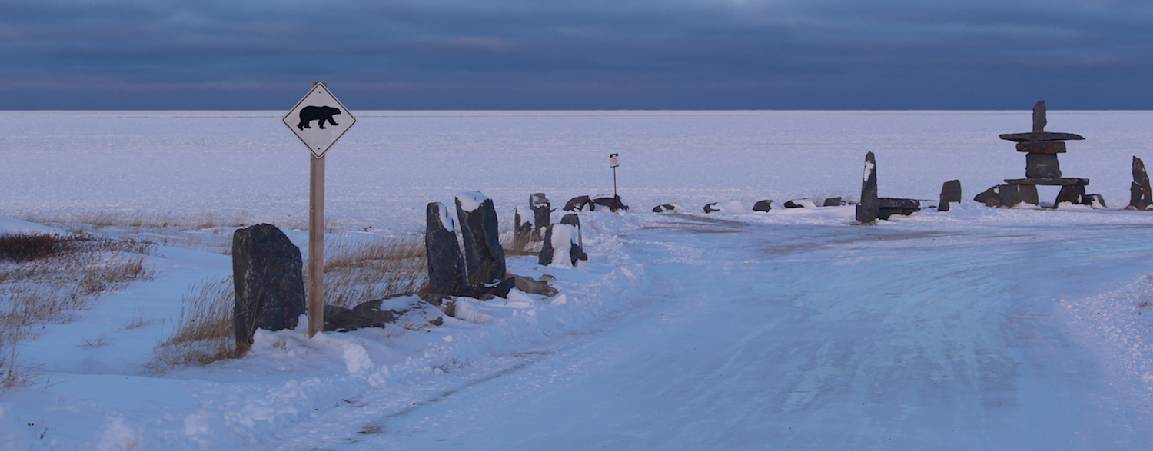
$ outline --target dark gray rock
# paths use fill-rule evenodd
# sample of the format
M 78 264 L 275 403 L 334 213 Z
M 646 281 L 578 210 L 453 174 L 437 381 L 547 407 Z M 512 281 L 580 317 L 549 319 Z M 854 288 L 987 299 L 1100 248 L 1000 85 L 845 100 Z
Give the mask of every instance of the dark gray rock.
M 270 224 L 259 224 L 236 230 L 233 236 L 232 249 L 233 276 L 235 291 L 235 299 L 233 317 L 235 337 L 238 349 L 247 349 L 252 342 L 255 330 L 260 329 L 272 331 L 297 328 L 299 316 L 306 312 L 305 291 L 303 281 L 301 252 L 282 231 Z
M 613 212 L 621 210 L 627 211 L 630 208 L 622 202 L 619 196 L 614 197 L 602 197 L 593 199 L 593 205 L 606 208 Z
M 1061 178 L 1062 174 L 1060 168 L 1058 157 L 1054 154 L 1030 153 L 1026 155 L 1026 178 Z
M 1082 198 L 1084 204 L 1090 206 L 1094 208 L 1108 208 L 1103 197 L 1101 194 L 1087 194 Z
M 1026 141 L 1024 142 L 1018 142 L 1015 147 L 1017 151 L 1022 152 L 1036 153 L 1053 154 L 1065 153 L 1067 149 L 1066 143 L 1062 141 L 1042 141 L 1034 142 Z
M 593 208 L 593 204 L 591 198 L 586 195 L 578 196 L 571 199 L 566 203 L 563 209 L 565 211 L 591 211 Z
M 832 197 L 824 199 L 822 207 L 831 207 L 842 206 L 846 204 L 841 197 Z
M 877 198 L 877 219 L 889 220 L 892 215 L 897 214 L 908 216 L 920 210 L 920 201 L 915 199 L 899 198 Z
M 753 212 L 767 212 L 771 211 L 772 207 L 772 200 L 760 200 L 755 203 L 753 207 Z
M 1003 134 L 999 135 L 1000 139 L 1015 142 L 1037 142 L 1056 141 L 1085 140 L 1083 136 L 1071 133 L 1051 132 L 1042 132 L 1040 133 L 1027 132 L 1023 133 L 1017 133 Z
M 588 261 L 588 256 L 584 253 L 583 246 L 583 238 L 582 231 L 583 231 L 579 215 L 571 213 L 563 216 L 560 221 L 561 224 L 567 224 L 575 227 L 575 246 L 569 254 L 572 255 L 576 258 L 582 261 Z
M 1053 186 L 1076 185 L 1085 185 L 1089 184 L 1089 179 L 1085 178 L 1019 178 L 1017 179 L 1005 179 L 1005 183 L 1013 185 L 1030 185 Z
M 563 215 L 559 223 L 573 225 L 579 229 L 581 227 L 580 216 L 574 213 L 571 213 Z
M 547 197 L 544 193 L 535 193 L 530 195 L 530 207 L 533 213 L 533 228 L 534 234 L 539 236 L 539 232 L 548 226 L 551 222 L 550 213 L 551 215 L 551 204 Z
M 1054 207 L 1059 207 L 1061 203 L 1068 202 L 1074 204 L 1084 204 L 1085 189 L 1085 185 L 1066 185 L 1061 187 L 1057 197 L 1054 202 Z
M 535 280 L 531 278 L 519 276 L 513 276 L 515 288 L 525 293 L 542 295 L 547 297 L 551 297 L 556 295 L 559 291 L 554 287 L 550 286 L 547 280 Z
M 991 208 L 1001 207 L 1000 198 L 997 190 L 998 186 L 994 186 L 978 194 L 973 200 L 976 202 L 982 203 Z
M 1047 110 L 1045 100 L 1040 100 L 1035 103 L 1033 110 L 1033 122 L 1032 131 L 1035 133 L 1043 133 L 1047 123 Z
M 878 216 L 878 205 L 877 203 L 878 195 L 876 165 L 875 155 L 871 151 L 866 154 L 865 161 L 860 201 L 856 207 L 856 219 L 858 223 L 865 224 L 875 223 Z
M 498 283 L 506 278 L 506 265 L 504 252 L 499 240 L 498 223 L 494 205 L 491 199 L 478 192 L 458 194 L 455 199 L 457 213 L 464 250 L 465 272 L 469 286 L 476 287 Z
M 806 208 L 806 204 L 813 204 L 809 199 L 796 199 L 794 200 L 789 200 L 784 203 L 784 208 L 788 209 L 801 208 Z
M 579 221 L 577 225 L 565 223 L 562 218 L 562 223 L 552 225 L 547 229 L 543 245 L 537 262 L 542 265 L 550 265 L 557 261 L 559 249 L 568 246 L 568 262 L 575 267 L 579 261 L 587 261 L 589 256 L 584 252 L 580 234 Z
M 426 300 L 438 305 L 442 298 L 463 294 L 468 286 L 466 279 L 466 269 L 456 232 L 455 221 L 450 217 L 446 206 L 438 202 L 430 202 L 426 208 L 426 233 L 425 238 L 428 278 L 429 278 Z
M 521 216 L 519 212 L 519 208 L 514 208 L 514 228 L 513 230 L 515 235 L 522 235 L 526 237 L 530 234 L 533 228 L 533 223 L 526 221 L 522 222 Z
M 938 205 L 938 211 L 950 211 L 950 203 L 959 203 L 962 198 L 962 189 L 959 180 L 951 180 L 944 183 L 940 193 Z
M 343 332 L 372 327 L 381 327 L 394 322 L 404 314 L 406 310 L 381 309 L 383 299 L 364 302 L 351 309 L 339 306 L 325 305 L 325 318 L 324 331 L 338 331 Z
M 713 212 L 719 212 L 722 210 L 716 206 L 719 204 L 715 202 L 713 203 L 709 203 L 704 206 L 701 210 L 706 214 L 710 214 Z
M 997 189 L 1000 207 L 1011 208 L 1023 203 L 1034 205 L 1039 205 L 1038 193 L 1035 185 L 1029 185 L 1001 184 Z
M 662 204 L 655 207 L 651 210 L 655 213 L 673 212 L 676 210 L 676 206 L 672 204 L 666 204 Z
M 1150 181 L 1145 166 L 1140 158 L 1132 156 L 1132 170 L 1131 199 L 1126 209 L 1147 210 L 1153 203 L 1153 188 L 1151 188 Z

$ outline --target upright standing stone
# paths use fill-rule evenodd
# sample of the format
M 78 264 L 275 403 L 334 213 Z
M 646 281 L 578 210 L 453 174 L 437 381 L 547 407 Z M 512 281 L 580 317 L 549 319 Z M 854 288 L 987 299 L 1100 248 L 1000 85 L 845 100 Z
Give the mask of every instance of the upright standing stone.
M 940 193 L 938 205 L 938 211 L 950 211 L 950 203 L 956 202 L 959 203 L 962 198 L 962 190 L 959 180 L 951 180 L 944 183 Z
M 455 223 L 445 205 L 439 202 L 429 202 L 426 208 L 426 233 L 425 237 L 428 278 L 428 300 L 436 304 L 445 297 L 459 295 L 465 293 L 467 285 L 464 261 L 457 238 Z
M 566 214 L 559 223 L 551 226 L 547 229 L 542 249 L 538 259 L 538 263 L 546 266 L 558 261 L 567 261 L 575 267 L 578 261 L 587 261 L 589 256 L 584 252 L 579 217 L 575 214 Z
M 507 274 L 504 251 L 499 241 L 498 222 L 493 202 L 481 192 L 464 192 L 454 198 L 463 242 L 467 281 L 473 288 L 498 283 L 504 280 Z
M 1153 204 L 1153 188 L 1151 188 L 1150 181 L 1143 162 L 1140 158 L 1133 156 L 1132 161 L 1132 176 L 1133 180 L 1131 184 L 1131 199 L 1127 209 L 1146 210 Z
M 540 231 L 545 229 L 551 222 L 550 216 L 551 210 L 551 204 L 544 193 L 535 193 L 530 195 L 530 207 L 533 212 L 533 217 L 534 221 L 533 228 L 534 235 L 539 236 Z
M 876 162 L 874 154 L 871 151 L 866 154 L 860 202 L 856 206 L 856 220 L 862 224 L 871 224 L 876 222 L 878 210 L 878 205 L 877 200 L 878 194 L 876 168 Z
M 260 224 L 236 230 L 233 236 L 232 249 L 233 276 L 235 291 L 234 315 L 233 319 L 236 343 L 239 350 L 247 349 L 251 345 L 256 328 L 271 331 L 296 328 L 299 316 L 306 312 L 301 253 L 282 231 L 270 224 Z

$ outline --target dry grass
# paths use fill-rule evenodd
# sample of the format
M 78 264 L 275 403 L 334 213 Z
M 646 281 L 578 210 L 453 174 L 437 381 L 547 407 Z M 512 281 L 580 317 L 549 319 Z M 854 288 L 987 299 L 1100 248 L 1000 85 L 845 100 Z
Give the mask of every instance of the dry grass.
M 506 256 L 534 256 L 539 254 L 543 246 L 543 240 L 544 230 L 540 231 L 539 237 L 530 233 L 526 234 L 516 234 L 510 229 L 509 231 L 500 233 L 501 244 Z
M 409 236 L 385 241 L 360 242 L 342 242 L 329 249 L 325 264 L 325 298 L 327 304 L 351 308 L 362 302 L 393 296 L 417 293 L 427 281 L 425 246 L 421 236 Z
M 103 211 L 71 212 L 63 214 L 46 214 L 32 215 L 25 218 L 31 222 L 61 226 L 85 225 L 94 228 L 174 229 L 187 230 L 227 227 L 242 227 L 252 221 L 246 212 L 227 213 L 195 212 L 187 214 L 166 214 L 143 212 Z
M 326 303 L 350 308 L 364 301 L 379 299 L 394 295 L 415 293 L 423 286 L 427 278 L 425 266 L 425 250 L 423 240 L 417 237 L 367 242 L 340 242 L 327 249 L 325 284 Z M 232 278 L 228 277 L 195 287 L 181 299 L 183 305 L 178 327 L 170 338 L 157 347 L 155 358 L 149 366 L 153 371 L 161 372 L 177 367 L 193 365 L 204 365 L 221 360 L 241 357 L 242 351 L 236 350 L 233 323 L 234 286 Z
M 228 277 L 198 285 L 182 297 L 182 309 L 177 328 L 171 337 L 157 347 L 155 358 L 149 367 L 157 373 L 175 367 L 193 365 L 204 365 L 220 360 L 240 357 L 241 353 L 236 349 L 233 325 L 233 307 L 235 294 L 232 278 Z
M 69 322 L 73 311 L 84 308 L 88 302 L 103 293 L 121 288 L 130 282 L 147 276 L 144 266 L 143 255 L 148 253 L 149 245 L 129 240 L 115 240 L 79 234 L 75 235 L 0 235 L 0 356 L 0 367 L 4 374 L 4 385 L 11 386 L 21 380 L 16 363 L 16 349 L 21 340 L 28 338 L 35 324 Z

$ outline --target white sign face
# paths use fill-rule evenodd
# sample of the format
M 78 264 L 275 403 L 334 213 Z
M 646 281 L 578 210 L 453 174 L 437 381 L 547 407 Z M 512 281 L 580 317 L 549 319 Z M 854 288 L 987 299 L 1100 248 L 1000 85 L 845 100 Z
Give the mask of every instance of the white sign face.
M 615 168 L 619 167 L 620 164 L 619 159 L 619 154 L 613 153 L 615 154 L 610 154 L 609 159 L 610 157 L 610 168 Z
M 354 117 L 334 95 L 329 91 L 324 83 L 319 82 L 314 84 L 312 89 L 282 118 L 285 124 L 310 150 L 318 158 L 323 157 L 325 153 L 356 121 Z

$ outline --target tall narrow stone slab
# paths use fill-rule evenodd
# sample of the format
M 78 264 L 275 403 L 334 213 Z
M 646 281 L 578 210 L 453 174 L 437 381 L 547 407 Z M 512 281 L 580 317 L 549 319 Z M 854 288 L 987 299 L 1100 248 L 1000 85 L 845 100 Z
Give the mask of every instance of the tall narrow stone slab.
M 875 155 L 871 151 L 866 154 L 862 184 L 862 188 L 860 201 L 856 207 L 856 219 L 858 223 L 865 224 L 871 224 L 876 222 L 878 210 L 877 199 L 878 195 L 876 165 Z
M 428 278 L 429 276 L 427 300 L 436 304 L 445 297 L 459 295 L 465 293 L 467 285 L 466 278 L 466 270 L 456 232 L 456 225 L 445 205 L 439 202 L 429 202 L 426 208 L 426 231 L 425 238 Z
M 530 207 L 533 213 L 533 218 L 534 222 L 533 227 L 534 234 L 539 235 L 540 231 L 545 229 L 551 222 L 550 214 L 551 212 L 551 203 L 544 193 L 534 193 L 530 195 Z
M 1151 188 L 1150 181 L 1145 166 L 1140 158 L 1133 156 L 1132 161 L 1132 170 L 1131 199 L 1127 209 L 1148 210 L 1153 203 L 1153 188 Z
M 233 317 L 235 337 L 238 349 L 247 349 L 252 342 L 255 330 L 262 329 L 271 331 L 296 328 L 299 316 L 305 313 L 306 309 L 301 252 L 282 231 L 270 224 L 259 224 L 234 231 L 232 245 L 232 256 L 235 299 Z
M 943 183 L 939 197 L 938 207 L 938 211 L 950 211 L 950 203 L 960 203 L 962 196 L 962 190 L 959 180 L 951 180 Z
M 464 249 L 464 255 L 467 281 L 471 286 L 476 287 L 495 284 L 504 280 L 507 274 L 504 251 L 499 241 L 498 222 L 493 202 L 481 192 L 467 192 L 456 195 L 455 201 Z

